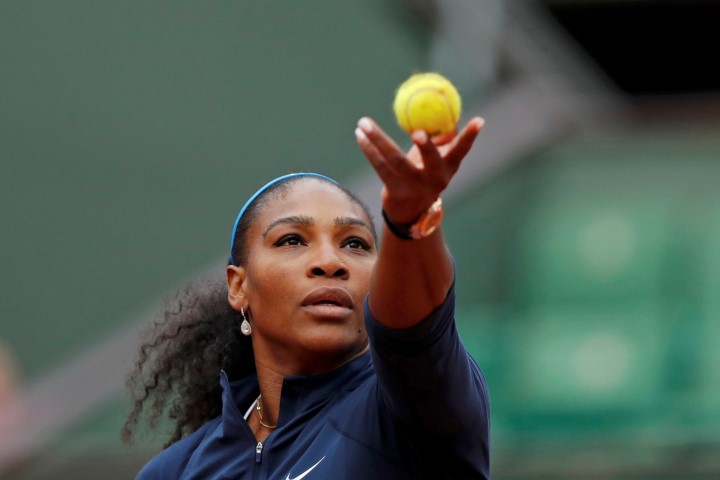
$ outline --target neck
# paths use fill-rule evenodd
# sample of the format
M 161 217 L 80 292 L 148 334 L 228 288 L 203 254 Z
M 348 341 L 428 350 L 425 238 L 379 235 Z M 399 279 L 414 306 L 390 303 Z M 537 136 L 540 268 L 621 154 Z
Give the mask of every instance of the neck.
M 282 362 L 275 362 L 273 355 L 261 355 L 257 348 L 255 352 L 256 360 L 256 367 L 260 392 L 256 408 L 253 412 L 259 429 L 270 432 L 276 427 L 279 416 L 280 402 L 282 388 L 285 378 L 292 376 L 324 373 L 341 367 L 351 362 L 361 356 L 369 350 L 367 342 L 360 350 L 345 358 L 331 368 L 327 368 L 311 373 L 286 368 L 280 369 L 275 368 L 276 364 L 287 365 Z
M 256 409 L 258 416 L 260 425 L 268 429 L 275 429 L 277 426 L 277 421 L 273 424 L 269 424 L 263 416 L 263 409 L 262 394 L 258 396 L 256 404 Z

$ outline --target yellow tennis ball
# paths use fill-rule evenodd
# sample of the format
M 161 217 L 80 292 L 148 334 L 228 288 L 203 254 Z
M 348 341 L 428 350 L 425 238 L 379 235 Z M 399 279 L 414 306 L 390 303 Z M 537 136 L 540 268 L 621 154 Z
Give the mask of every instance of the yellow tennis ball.
M 455 86 L 445 77 L 435 72 L 414 73 L 397 88 L 393 108 L 397 121 L 401 128 L 410 133 L 417 130 L 423 130 L 431 136 L 439 135 L 455 131 L 461 114 L 461 98 Z

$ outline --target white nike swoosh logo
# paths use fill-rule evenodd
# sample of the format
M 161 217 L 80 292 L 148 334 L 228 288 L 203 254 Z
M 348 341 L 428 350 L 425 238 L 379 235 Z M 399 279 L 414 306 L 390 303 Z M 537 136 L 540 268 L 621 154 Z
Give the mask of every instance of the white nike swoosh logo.
M 300 480 L 310 473 L 325 457 L 322 457 L 317 463 L 301 474 L 299 476 L 291 478 L 289 473 L 285 480 Z

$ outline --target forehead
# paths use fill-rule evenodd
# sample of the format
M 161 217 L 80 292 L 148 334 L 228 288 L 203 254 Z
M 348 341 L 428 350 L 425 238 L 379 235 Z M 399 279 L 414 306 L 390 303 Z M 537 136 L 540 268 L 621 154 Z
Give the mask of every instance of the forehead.
M 316 218 L 329 217 L 355 217 L 367 221 L 366 214 L 360 205 L 359 205 L 338 187 L 327 182 L 312 178 L 307 178 L 288 183 L 285 187 L 270 193 L 263 206 L 259 209 L 256 224 L 266 224 L 280 217 L 300 215 Z

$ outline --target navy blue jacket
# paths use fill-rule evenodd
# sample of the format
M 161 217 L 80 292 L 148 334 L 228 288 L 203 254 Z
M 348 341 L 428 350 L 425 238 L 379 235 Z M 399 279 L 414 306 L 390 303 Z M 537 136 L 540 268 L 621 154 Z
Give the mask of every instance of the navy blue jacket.
M 277 429 L 262 443 L 258 443 L 242 416 L 259 394 L 256 375 L 229 384 L 225 373 L 220 374 L 223 390 L 223 414 L 158 454 L 139 473 L 137 480 L 166 479 L 256 479 L 288 480 L 343 479 L 351 480 L 394 479 L 489 479 L 489 410 L 487 388 L 482 373 L 461 342 L 454 323 L 454 287 L 443 304 L 419 324 L 409 329 L 395 330 L 383 326 L 370 314 L 366 300 L 365 317 L 371 348 L 369 352 L 336 370 L 324 374 L 285 378 L 282 389 L 280 415 Z

